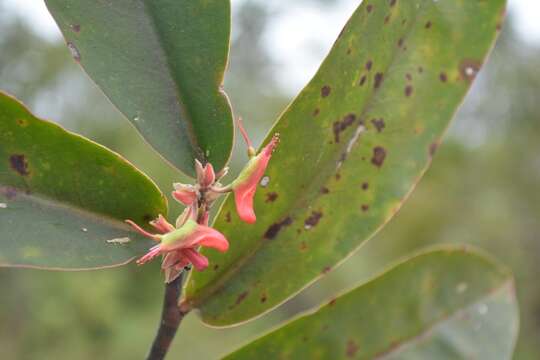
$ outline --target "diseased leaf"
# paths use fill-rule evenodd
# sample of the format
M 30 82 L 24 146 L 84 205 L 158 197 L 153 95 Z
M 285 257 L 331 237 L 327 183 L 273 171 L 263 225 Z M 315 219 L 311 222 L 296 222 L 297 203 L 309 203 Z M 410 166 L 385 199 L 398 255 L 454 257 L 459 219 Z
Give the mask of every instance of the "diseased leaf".
M 141 224 L 147 223 L 160 213 L 166 215 L 167 209 L 166 200 L 152 181 L 121 157 L 107 149 L 80 136 L 68 132 L 57 125 L 36 118 L 21 104 L 7 95 L 0 93 L 0 230 L 0 266 L 33 267 L 37 268 L 73 270 L 109 267 L 126 263 L 146 250 L 152 244 L 132 231 L 122 222 L 126 219 L 132 219 Z
M 230 2 L 226 0 L 161 0 L 157 1 L 139 0 L 90 1 L 84 0 L 46 0 L 47 5 L 64 35 L 71 53 L 108 97 L 162 156 L 188 175 L 194 175 L 194 159 L 207 160 L 218 170 L 228 162 L 233 143 L 233 130 L 232 113 L 228 100 L 221 87 L 228 57 L 230 29 Z
M 235 214 L 233 198 L 227 199 L 214 226 L 224 233 L 231 243 L 229 253 L 217 256 L 208 253 L 213 270 L 193 274 L 187 287 L 185 306 L 199 309 L 204 322 L 216 326 L 225 326 L 248 320 L 277 306 L 332 269 L 380 229 L 398 210 L 426 169 L 439 145 L 443 133 L 474 79 L 494 41 L 504 13 L 505 0 L 466 1 L 462 0 L 437 1 L 429 0 L 410 1 L 365 0 L 349 21 L 315 77 L 282 115 L 269 136 L 276 132 L 281 133 L 281 143 L 272 159 L 255 198 L 257 224 L 243 224 Z
M 314 313 L 305 315 L 247 345 L 225 359 L 255 359 L 264 354 L 263 358 L 276 359 L 439 359 L 443 360 L 474 359 L 507 360 L 511 359 L 518 331 L 518 307 L 514 292 L 513 281 L 507 270 L 478 254 L 454 248 L 443 248 L 422 254 L 400 264 L 375 279 L 344 295 L 334 299 Z

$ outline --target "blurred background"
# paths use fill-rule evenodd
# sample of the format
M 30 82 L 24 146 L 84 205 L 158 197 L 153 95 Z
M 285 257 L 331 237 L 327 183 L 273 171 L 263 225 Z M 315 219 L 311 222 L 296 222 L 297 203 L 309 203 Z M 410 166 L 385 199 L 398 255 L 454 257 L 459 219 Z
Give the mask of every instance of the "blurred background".
M 540 359 L 540 219 L 540 5 L 539 0 L 509 0 L 509 15 L 498 44 L 454 122 L 431 168 L 401 211 L 387 227 L 345 263 L 276 311 L 241 327 L 221 330 L 205 328 L 192 313 L 186 318 L 173 345 L 171 359 L 216 359 L 286 319 L 370 278 L 390 263 L 417 249 L 437 243 L 465 243 L 482 247 L 510 266 L 516 275 L 521 311 L 521 333 L 514 359 Z M 131 265 L 120 269 L 82 273 L 60 273 L 0 268 L 0 359 L 142 359 L 154 335 L 161 310 L 162 282 L 158 263 L 142 268 Z M 0 0 L 0 88 L 18 97 L 38 115 L 58 122 L 67 128 L 97 141 L 119 152 L 151 176 L 164 190 L 183 177 L 162 163 L 73 61 L 54 23 L 41 0 Z M 288 0 L 233 0 L 233 31 L 231 61 L 225 84 L 236 113 L 245 119 L 246 125 L 259 142 L 289 101 L 309 80 L 360 0 L 296 0 L 292 6 Z M 233 166 L 237 167 L 247 160 L 238 146 Z

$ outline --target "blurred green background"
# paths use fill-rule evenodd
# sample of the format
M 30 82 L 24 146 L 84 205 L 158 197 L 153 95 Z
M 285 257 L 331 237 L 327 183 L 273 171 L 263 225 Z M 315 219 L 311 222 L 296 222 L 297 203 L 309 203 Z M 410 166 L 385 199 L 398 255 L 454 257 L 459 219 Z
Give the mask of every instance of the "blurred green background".
M 519 19 L 511 13 L 495 50 L 456 118 L 431 168 L 401 211 L 390 224 L 343 265 L 275 311 L 241 327 L 218 330 L 204 327 L 193 313 L 185 319 L 172 349 L 171 359 L 215 359 L 302 311 L 308 309 L 378 273 L 391 262 L 419 248 L 438 243 L 466 243 L 482 247 L 513 268 L 517 281 L 517 289 L 521 307 L 521 332 L 515 359 L 540 359 L 540 286 L 538 266 L 540 259 L 540 42 L 530 41 L 517 32 Z M 142 267 L 132 265 L 114 270 L 80 273 L 43 272 L 32 270 L 0 269 L 0 359 L 142 359 L 154 335 L 161 309 L 163 286 L 158 264 Z M 151 176 L 167 193 L 173 181 L 181 180 L 181 175 L 161 162 L 72 60 L 61 38 L 44 34 L 44 29 L 25 18 L 24 12 L 13 10 L 13 1 L 0 0 L 0 88 L 17 96 L 35 112 L 118 151 Z M 312 14 L 332 14 L 337 7 L 353 9 L 360 1 L 342 0 L 296 0 L 291 8 L 284 1 L 271 2 L 245 0 L 233 1 L 234 23 L 231 62 L 225 85 L 237 114 L 246 119 L 246 125 L 259 141 L 304 81 L 297 68 L 313 73 L 332 41 L 310 41 L 295 49 L 299 41 L 286 25 L 292 11 L 314 21 L 326 21 Z M 339 31 L 346 17 L 320 24 L 334 37 Z M 234 169 L 245 161 L 242 144 L 237 144 Z M 292 68 L 287 66 L 289 59 L 299 59 Z

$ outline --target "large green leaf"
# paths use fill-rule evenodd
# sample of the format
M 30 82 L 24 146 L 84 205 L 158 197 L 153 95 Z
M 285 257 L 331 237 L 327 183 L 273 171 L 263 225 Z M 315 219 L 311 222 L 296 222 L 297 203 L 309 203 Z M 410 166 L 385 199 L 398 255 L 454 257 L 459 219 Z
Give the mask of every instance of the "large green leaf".
M 226 0 L 120 0 L 109 1 L 65 0 L 46 0 L 47 5 L 64 35 L 75 60 L 81 64 L 90 76 L 101 88 L 108 97 L 141 133 L 146 140 L 169 161 L 186 173 L 194 175 L 194 158 L 210 161 L 217 169 L 223 167 L 229 158 L 233 142 L 233 130 L 232 113 L 228 100 L 221 87 L 228 57 L 230 28 L 230 2 Z
M 193 275 L 188 285 L 185 306 L 199 309 L 205 322 L 216 326 L 227 325 L 247 320 L 277 306 L 341 262 L 388 221 L 398 210 L 429 164 L 448 124 L 474 79 L 494 41 L 504 13 L 505 0 L 470 1 L 466 0 L 421 0 L 411 1 L 365 0 L 351 18 L 317 74 L 284 113 L 272 131 L 281 133 L 281 143 L 272 160 L 255 199 L 258 220 L 254 226 L 242 223 L 235 214 L 233 198 L 227 200 L 214 225 L 230 239 L 231 246 L 228 254 L 216 256 L 209 254 L 213 269 Z
M 7 95 L 0 93 L 0 230 L 0 266 L 13 266 L 71 270 L 98 268 L 124 264 L 143 252 L 151 244 L 132 231 L 122 222 L 129 218 L 140 224 L 146 223 L 160 213 L 166 215 L 167 207 L 166 200 L 152 181 L 117 154 L 80 136 L 68 132 L 57 125 L 36 118 L 21 104 Z
M 457 249 L 440 249 L 422 254 L 400 264 L 379 277 L 346 294 L 331 301 L 314 313 L 303 316 L 257 340 L 227 357 L 227 359 L 254 359 L 258 358 L 271 359 L 449 359 L 481 359 L 500 360 L 511 359 L 518 331 L 518 308 L 511 276 L 506 270 L 481 255 Z

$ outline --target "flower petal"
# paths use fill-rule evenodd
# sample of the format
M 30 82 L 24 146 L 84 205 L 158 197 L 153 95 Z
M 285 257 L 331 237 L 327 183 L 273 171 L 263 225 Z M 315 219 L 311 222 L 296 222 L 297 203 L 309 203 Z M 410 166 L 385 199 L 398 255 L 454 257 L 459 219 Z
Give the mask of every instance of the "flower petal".
M 235 188 L 234 193 L 237 212 L 241 220 L 242 220 L 248 223 L 253 223 L 256 221 L 256 217 L 253 206 L 253 200 L 256 190 L 256 184 L 255 186 L 248 184 L 248 186 Z
M 142 265 L 152 260 L 162 252 L 161 245 L 157 245 L 153 247 L 152 247 L 147 254 L 140 258 L 137 262 L 138 265 Z
M 188 249 L 183 249 L 182 251 L 184 255 L 188 258 L 195 268 L 196 270 L 201 271 L 205 270 L 208 267 L 209 263 L 208 259 L 204 256 L 197 252 L 195 249 L 190 248 Z
M 155 241 L 159 241 L 158 242 L 161 240 L 161 236 L 153 234 L 150 233 L 143 229 L 134 222 L 133 221 L 128 219 L 124 221 L 131 226 L 138 232 L 144 236 L 149 238 Z
M 190 235 L 186 239 L 183 243 L 181 248 L 194 248 L 200 246 L 206 247 L 213 248 L 219 251 L 224 252 L 228 250 L 229 244 L 227 240 L 223 234 L 216 230 L 212 228 L 207 226 L 199 225 L 195 231 Z
M 150 222 L 151 225 L 159 231 L 159 232 L 164 234 L 175 230 L 175 227 L 171 224 L 160 214 L 157 219 L 154 220 Z
M 194 203 L 197 199 L 197 194 L 194 190 L 190 190 L 185 189 L 181 190 L 176 190 L 172 192 L 172 195 L 174 199 L 187 206 L 189 206 Z

